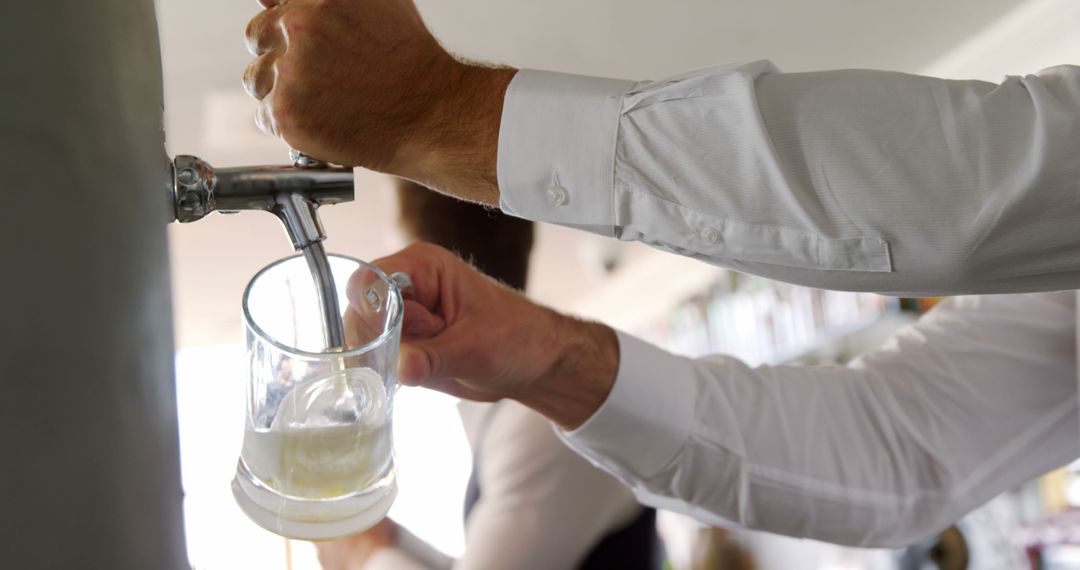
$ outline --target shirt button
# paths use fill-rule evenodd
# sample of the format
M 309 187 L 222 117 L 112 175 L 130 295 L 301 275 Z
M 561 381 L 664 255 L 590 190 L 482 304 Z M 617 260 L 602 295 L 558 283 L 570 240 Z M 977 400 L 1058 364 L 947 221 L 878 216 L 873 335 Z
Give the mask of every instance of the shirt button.
M 546 196 L 548 203 L 553 206 L 562 206 L 568 201 L 568 193 L 566 189 L 561 186 L 556 185 L 547 189 Z
M 707 226 L 699 230 L 699 238 L 705 245 L 715 245 L 721 241 L 721 235 L 719 230 L 715 227 Z

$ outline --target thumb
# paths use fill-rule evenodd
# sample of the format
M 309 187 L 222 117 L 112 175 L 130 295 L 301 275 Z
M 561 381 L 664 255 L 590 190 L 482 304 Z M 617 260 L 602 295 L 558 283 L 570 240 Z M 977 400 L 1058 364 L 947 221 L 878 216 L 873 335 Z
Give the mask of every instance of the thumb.
M 475 373 L 475 362 L 463 357 L 475 351 L 470 350 L 471 341 L 450 331 L 423 339 L 404 339 L 400 345 L 397 371 L 399 380 L 403 384 L 412 386 L 427 385 L 430 381 L 448 378 L 469 377 Z
M 421 385 L 430 379 L 437 376 L 441 359 L 435 343 L 424 341 L 416 341 L 412 342 L 401 342 L 397 366 L 397 380 L 404 385 L 411 386 Z
M 398 380 L 401 384 L 409 386 L 420 386 L 445 393 L 458 398 L 484 402 L 498 401 L 501 396 L 465 384 L 447 374 L 438 374 L 435 363 L 443 364 L 442 355 L 433 343 L 415 342 L 401 345 L 398 364 Z

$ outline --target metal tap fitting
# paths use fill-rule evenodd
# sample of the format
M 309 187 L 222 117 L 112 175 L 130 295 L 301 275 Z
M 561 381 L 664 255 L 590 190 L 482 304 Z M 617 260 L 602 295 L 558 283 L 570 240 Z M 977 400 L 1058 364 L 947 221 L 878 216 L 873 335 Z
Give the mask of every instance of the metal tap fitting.
M 301 249 L 314 242 L 325 239 L 325 233 L 316 213 L 318 206 L 351 201 L 354 197 L 353 173 L 351 169 L 326 165 L 295 152 L 292 157 L 296 166 L 263 166 L 216 169 L 201 159 L 188 155 L 177 155 L 173 162 L 173 199 L 175 220 L 184 223 L 196 221 L 215 211 L 225 213 L 247 210 L 261 210 L 273 213 L 282 220 L 296 249 Z

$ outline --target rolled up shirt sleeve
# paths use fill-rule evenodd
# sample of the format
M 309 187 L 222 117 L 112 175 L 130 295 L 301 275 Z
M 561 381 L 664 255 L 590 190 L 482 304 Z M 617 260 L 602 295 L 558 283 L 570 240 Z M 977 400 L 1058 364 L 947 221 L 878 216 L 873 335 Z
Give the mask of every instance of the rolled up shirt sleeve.
M 954 298 L 903 331 L 889 344 L 845 367 L 748 366 L 733 358 L 718 356 L 697 360 L 675 356 L 621 333 L 619 373 L 608 399 L 583 425 L 571 432 L 558 432 L 566 444 L 631 487 L 642 503 L 686 513 L 712 525 L 734 524 L 775 533 L 858 546 L 904 546 L 933 534 L 997 494 L 1080 456 L 1080 441 L 1076 439 L 1077 402 L 1074 291 L 1023 295 Z
M 786 74 L 764 61 L 703 69 L 657 82 L 634 82 L 522 70 L 507 90 L 499 140 L 498 173 L 502 209 L 510 214 L 643 243 L 708 262 L 788 282 L 823 288 L 909 294 L 949 294 L 1051 290 L 1080 288 L 1080 67 L 1062 66 L 1001 82 L 953 81 L 889 72 L 852 70 Z

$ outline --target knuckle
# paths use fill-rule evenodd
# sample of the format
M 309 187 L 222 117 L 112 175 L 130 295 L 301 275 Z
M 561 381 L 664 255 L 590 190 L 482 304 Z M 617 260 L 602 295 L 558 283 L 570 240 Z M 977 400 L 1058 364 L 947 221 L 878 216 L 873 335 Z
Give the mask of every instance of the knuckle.
M 275 121 L 273 117 L 271 109 L 268 103 L 268 100 L 264 99 L 258 104 L 256 111 L 256 125 L 264 132 L 275 137 L 277 134 L 274 128 Z
M 267 18 L 260 15 L 250 21 L 245 32 L 246 46 L 249 52 L 253 55 L 260 55 L 266 51 L 265 46 L 266 40 Z
M 242 81 L 249 94 L 253 94 L 250 89 L 247 89 L 253 82 L 257 73 L 255 68 L 257 60 L 250 63 L 245 69 L 243 73 Z
M 276 81 L 276 73 L 273 58 L 269 54 L 258 57 L 247 68 L 244 73 L 243 80 L 243 84 L 248 94 L 257 99 L 261 100 L 267 96 L 273 89 Z
M 441 269 L 448 267 L 452 259 L 456 259 L 454 254 L 440 245 L 428 242 L 420 241 L 411 245 L 407 252 L 414 265 L 424 267 L 429 271 L 441 272 Z
M 421 254 L 431 250 L 433 246 L 430 242 L 420 241 L 411 243 L 408 247 L 406 247 L 405 251 L 412 254 Z
M 257 99 L 261 99 L 257 90 L 256 87 L 258 80 L 258 60 L 255 60 L 245 69 L 242 81 L 244 88 L 248 95 Z
M 281 15 L 279 19 L 279 24 L 289 38 L 295 38 L 309 28 L 312 22 L 307 11 L 300 9 L 293 9 Z
M 439 257 L 452 256 L 453 254 L 444 248 L 434 243 L 423 241 L 418 241 L 411 245 L 409 249 L 411 249 L 413 253 L 423 257 Z
M 245 30 L 245 37 L 248 50 L 254 55 L 261 55 L 273 49 L 280 40 L 275 28 L 276 24 L 280 17 L 280 12 L 276 6 L 260 13 L 250 20 Z
M 245 27 L 245 38 L 247 39 L 249 46 L 253 45 L 257 39 L 266 13 L 262 11 L 261 13 L 252 18 Z
M 437 378 L 443 376 L 445 373 L 444 362 L 442 356 L 439 351 L 427 346 L 424 346 L 420 348 L 425 354 L 427 358 L 429 366 L 429 373 L 430 377 Z

